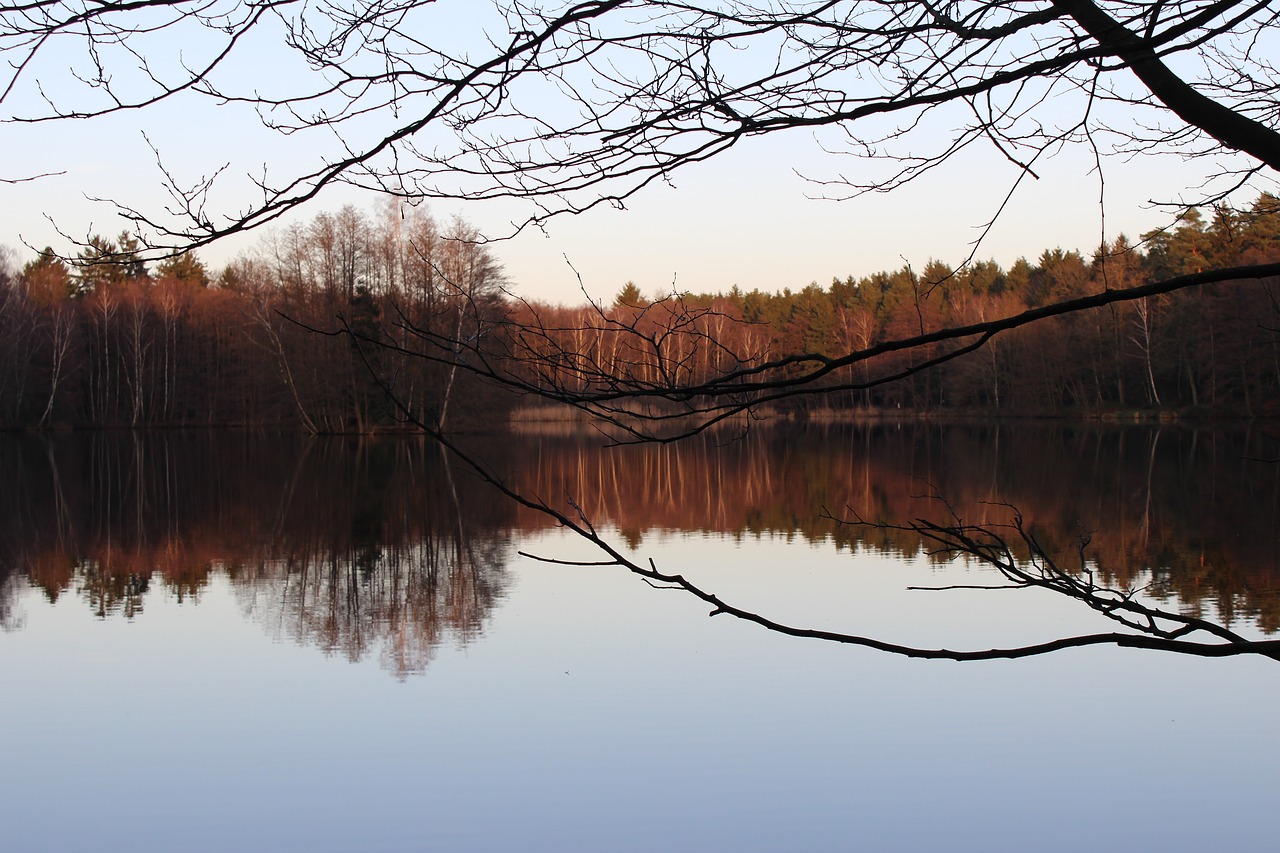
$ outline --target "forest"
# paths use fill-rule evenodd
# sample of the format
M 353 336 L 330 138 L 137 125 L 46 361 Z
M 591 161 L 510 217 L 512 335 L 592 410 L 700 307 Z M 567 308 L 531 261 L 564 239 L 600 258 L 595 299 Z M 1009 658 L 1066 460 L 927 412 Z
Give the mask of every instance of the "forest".
M 518 297 L 490 243 L 462 219 L 439 224 L 422 208 L 403 210 L 391 203 L 370 214 L 349 206 L 276 232 L 215 275 L 191 252 L 146 267 L 133 237 L 94 238 L 73 258 L 47 250 L 20 268 L 0 266 L 0 427 L 30 429 L 163 426 L 285 425 L 316 433 L 361 433 L 394 428 L 407 418 L 442 428 L 468 429 L 502 424 L 533 395 L 628 377 L 685 386 L 792 353 L 845 354 L 926 332 L 1012 316 L 1024 310 L 1101 291 L 1124 289 L 1204 270 L 1280 261 L 1280 199 L 1264 193 L 1246 209 L 1187 210 L 1173 226 L 1131 241 L 1122 235 L 1086 254 L 1055 248 L 1005 268 L 988 259 L 953 268 L 939 261 L 793 289 L 645 295 L 628 281 L 611 304 L 551 305 Z M 847 366 L 828 383 L 850 390 L 789 398 L 785 406 L 811 415 L 895 412 L 1001 415 L 1255 417 L 1280 415 L 1280 281 L 1267 280 L 1211 284 L 1060 316 L 999 334 L 977 351 L 919 373 L 909 368 L 959 345 L 938 343 Z M 858 388 L 865 375 L 906 369 L 905 380 Z M 485 373 L 511 381 L 486 383 Z
M 389 214 L 376 222 L 351 206 L 272 235 L 252 257 L 239 257 L 214 277 L 193 252 L 175 256 L 149 270 L 137 258 L 138 246 L 126 233 L 114 241 L 95 236 L 75 258 L 65 259 L 47 250 L 16 273 L 7 274 L 0 295 L 0 425 L 20 428 L 288 425 L 316 433 L 363 433 L 395 423 L 387 389 L 417 418 L 431 423 L 464 425 L 482 411 L 487 417 L 504 404 L 453 365 L 393 356 L 384 348 L 360 351 L 351 338 L 325 334 L 342 326 L 396 344 L 395 329 L 430 328 L 465 336 L 471 316 L 498 308 L 503 280 L 499 265 L 471 227 L 459 221 L 442 227 L 424 213 Z M 468 406 L 450 406 L 451 400 L 466 396 Z

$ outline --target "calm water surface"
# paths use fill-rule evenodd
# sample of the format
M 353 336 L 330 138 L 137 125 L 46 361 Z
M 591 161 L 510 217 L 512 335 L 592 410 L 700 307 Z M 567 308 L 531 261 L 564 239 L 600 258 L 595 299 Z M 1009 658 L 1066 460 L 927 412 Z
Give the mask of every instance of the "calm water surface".
M 9 737 L 0 772 L 0 850 L 1097 850 L 1274 850 L 1278 839 L 1280 664 L 1264 660 L 1202 660 L 1134 651 L 1091 649 L 1008 663 L 921 662 L 769 634 L 613 569 L 540 565 L 517 552 L 596 560 L 585 545 L 504 501 L 421 441 L 178 434 L 3 438 L 0 459 L 0 721 Z M 1101 626 L 1069 602 L 1013 592 L 918 592 L 905 587 L 989 580 L 980 569 L 930 560 L 918 543 L 823 522 L 823 509 L 899 520 L 938 513 L 935 491 L 967 518 L 998 518 L 998 500 L 1018 504 L 1046 543 L 1069 548 L 1088 529 L 1093 560 L 1114 584 L 1152 584 L 1153 598 L 1263 636 L 1280 626 L 1280 478 L 1276 438 L 1260 430 L 933 426 L 757 431 L 742 442 L 605 450 L 589 435 L 527 435 L 475 440 L 492 467 L 552 503 L 578 505 L 618 542 L 739 602 L 786 621 L 921 645 L 974 648 L 1018 644 Z

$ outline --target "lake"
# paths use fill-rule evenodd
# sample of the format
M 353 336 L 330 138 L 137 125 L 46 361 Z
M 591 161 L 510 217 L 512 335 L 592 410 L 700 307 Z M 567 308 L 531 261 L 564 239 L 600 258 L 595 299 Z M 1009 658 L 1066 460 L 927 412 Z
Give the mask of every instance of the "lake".
M 537 512 L 518 507 L 421 438 L 317 439 L 291 434 L 186 432 L 0 436 L 0 718 L 8 737 L 0 772 L 0 850 L 904 850 L 1273 850 L 1279 835 L 1280 663 L 1262 658 L 1207 659 L 1099 646 L 1009 662 L 922 661 L 771 633 L 613 567 L 549 564 L 522 555 L 593 562 L 602 555 Z M 580 512 L 638 562 L 685 574 L 730 602 L 798 626 L 852 632 L 917 646 L 980 649 L 1110 628 L 1078 603 L 1037 591 L 907 588 L 991 584 L 996 575 L 974 563 L 933 557 L 917 538 L 830 520 L 959 517 L 997 523 L 1016 505 L 1046 549 L 1069 558 L 1086 532 L 1090 565 L 1110 585 L 1136 587 L 1165 608 L 1215 618 L 1252 637 L 1274 636 L 1280 623 L 1280 441 L 1274 428 L 933 423 L 768 427 L 665 446 L 607 448 L 596 433 L 566 428 L 467 438 L 467 447 L 507 482 L 565 512 Z

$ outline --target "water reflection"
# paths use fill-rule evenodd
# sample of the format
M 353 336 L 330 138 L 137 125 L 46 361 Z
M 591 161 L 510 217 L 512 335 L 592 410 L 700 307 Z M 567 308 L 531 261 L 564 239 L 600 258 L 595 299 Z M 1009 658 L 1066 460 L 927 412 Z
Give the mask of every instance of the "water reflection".
M 431 536 L 410 547 L 397 548 L 366 547 L 353 553 L 322 552 L 294 559 L 263 561 L 249 567 L 239 567 L 229 572 L 242 607 L 249 616 L 269 626 L 276 636 L 318 646 L 328 652 L 340 653 L 354 661 L 375 654 L 385 668 L 400 676 L 423 671 L 438 646 L 449 639 L 464 643 L 481 634 L 485 620 L 503 595 L 507 544 L 494 538 L 478 543 L 452 537 Z
M 1057 422 L 979 423 L 916 423 L 755 429 L 737 441 L 720 434 L 677 445 L 609 448 L 563 434 L 531 437 L 536 449 L 528 454 L 527 477 L 537 495 L 565 495 L 582 504 L 589 517 L 613 521 L 636 547 L 651 529 L 695 530 L 741 537 L 781 533 L 914 557 L 926 547 L 915 534 L 834 525 L 822 517 L 827 512 L 895 522 L 944 517 L 949 507 L 969 523 L 1006 521 L 1004 502 L 1020 507 L 1040 542 L 1060 555 L 1073 553 L 1083 532 L 1091 536 L 1088 552 L 1104 581 L 1115 586 L 1153 582 L 1156 598 L 1178 598 L 1193 612 L 1208 604 L 1227 621 L 1250 619 L 1269 632 L 1280 628 L 1280 465 L 1259 461 L 1279 456 L 1277 435 L 1255 426 L 1232 429 L 1198 429 L 1176 425 L 1112 427 Z
M 22 619 L 12 603 L 22 582 L 39 588 L 50 601 L 76 594 L 99 616 L 138 617 L 155 587 L 180 600 L 197 599 L 215 571 L 229 576 L 245 611 L 275 634 L 356 659 L 375 656 L 398 675 L 421 670 L 442 641 L 466 642 L 479 634 L 503 597 L 512 537 L 548 526 L 545 516 L 517 508 L 444 458 L 433 445 L 417 439 L 315 440 L 298 436 L 182 432 L 5 438 L 0 467 L 0 623 L 14 629 Z M 740 538 L 781 534 L 914 556 L 923 545 L 911 535 L 835 525 L 821 517 L 826 510 L 894 521 L 937 516 L 945 509 L 928 495 L 939 493 L 968 521 L 996 521 L 1004 501 L 1020 507 L 1043 543 L 1069 550 L 1084 529 L 1093 532 L 1090 553 L 1109 583 L 1126 584 L 1153 576 L 1159 594 L 1273 631 L 1280 627 L 1280 466 L 1256 461 L 1276 456 L 1276 438 L 1256 429 L 1200 430 L 1172 426 L 1123 429 L 1061 424 L 1003 425 L 922 423 L 855 427 L 761 428 L 733 440 L 724 433 L 676 445 L 606 448 L 597 435 L 533 434 L 476 439 L 475 451 L 518 487 L 560 506 L 577 504 L 598 524 L 615 526 L 634 548 L 654 531 L 697 531 Z
M 246 612 L 276 633 L 357 659 L 375 654 L 398 675 L 422 670 L 437 644 L 449 639 L 464 643 L 478 634 L 504 591 L 510 507 L 494 500 L 474 477 L 458 477 L 436 447 L 421 440 L 313 440 L 287 435 L 271 436 L 193 432 L 9 438 L 0 478 L 10 486 L 0 496 L 0 616 L 12 628 L 19 617 L 12 603 L 20 574 L 52 602 L 69 593 L 81 597 L 97 616 L 139 617 L 153 584 L 180 600 L 198 599 L 214 572 L 227 574 Z

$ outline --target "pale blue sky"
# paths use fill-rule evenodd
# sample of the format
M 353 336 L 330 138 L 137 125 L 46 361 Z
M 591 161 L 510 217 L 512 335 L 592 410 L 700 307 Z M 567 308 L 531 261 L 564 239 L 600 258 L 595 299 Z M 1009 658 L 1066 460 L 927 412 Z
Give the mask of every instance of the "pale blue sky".
M 581 302 L 577 273 L 590 297 L 608 300 L 630 279 L 649 295 L 678 290 L 779 289 L 911 264 L 918 268 L 932 258 L 958 265 L 1016 175 L 1012 166 L 990 152 L 966 152 L 949 165 L 896 192 L 839 202 L 809 199 L 820 190 L 795 173 L 829 177 L 854 165 L 826 154 L 808 132 L 800 131 L 750 142 L 709 162 L 676 173 L 674 187 L 654 186 L 635 197 L 628 210 L 599 209 L 577 217 L 553 220 L 544 233 L 531 231 L 494 246 L 520 296 L 559 302 Z M 101 121 L 0 127 L 0 150 L 6 151 L 1 177 L 13 178 L 55 170 L 67 173 L 24 184 L 0 185 L 0 241 L 31 257 L 26 245 L 67 248 L 45 216 L 71 235 L 117 234 L 124 225 L 107 205 L 91 203 L 86 197 L 116 198 L 149 212 L 166 204 L 154 158 L 142 137 L 143 132 L 166 154 L 166 162 L 183 180 L 194 181 L 229 160 L 231 185 L 215 204 L 233 207 L 250 199 L 246 183 L 234 174 L 259 170 L 264 159 L 280 167 L 311 160 L 319 149 L 305 140 L 264 134 L 250 116 L 204 102 L 175 104 Z M 1039 181 L 1027 181 L 977 253 L 1005 264 L 1056 246 L 1089 252 L 1103 236 L 1098 179 L 1087 151 L 1069 150 L 1039 167 Z M 1214 164 L 1164 157 L 1106 165 L 1106 235 L 1136 235 L 1168 222 L 1169 212 L 1151 207 L 1148 201 L 1177 199 Z M 430 208 L 442 220 L 457 212 L 488 234 L 504 234 L 518 211 L 498 203 L 434 203 Z M 377 199 L 337 189 L 297 214 L 305 219 L 348 202 L 372 211 Z M 201 256 L 215 269 L 238 253 L 251 250 L 259 238 L 252 235 L 202 250 Z M 265 50 L 254 54 L 255 71 L 264 81 L 282 73 Z M 11 97 L 8 109 L 20 113 L 25 101 Z

